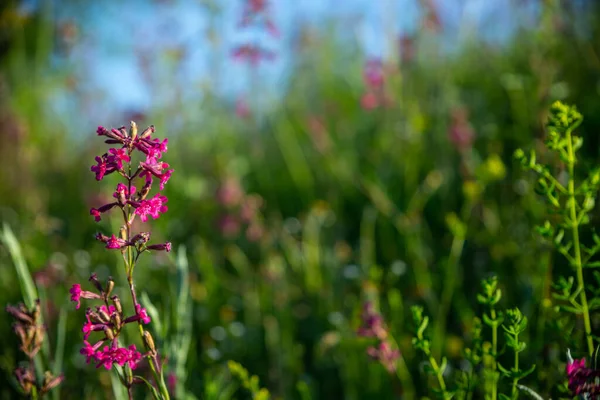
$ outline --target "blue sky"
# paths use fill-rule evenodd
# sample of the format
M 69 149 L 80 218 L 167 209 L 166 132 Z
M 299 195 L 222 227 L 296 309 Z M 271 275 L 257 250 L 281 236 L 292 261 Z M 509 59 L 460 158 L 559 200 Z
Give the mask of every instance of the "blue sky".
M 75 21 L 80 30 L 80 36 L 65 63 L 81 81 L 80 91 L 97 95 L 103 111 L 109 114 L 121 110 L 146 110 L 150 107 L 170 102 L 175 95 L 195 97 L 201 96 L 209 80 L 224 95 L 234 97 L 249 91 L 248 67 L 231 61 L 230 52 L 237 44 L 258 40 L 278 54 L 276 61 L 260 67 L 260 76 L 267 88 L 275 91 L 284 84 L 292 57 L 292 45 L 301 25 L 320 30 L 334 22 L 337 36 L 355 40 L 368 57 L 381 57 L 386 55 L 386 43 L 382 38 L 391 30 L 397 36 L 414 32 L 419 24 L 421 14 L 418 0 L 271 0 L 272 18 L 283 34 L 278 40 L 255 31 L 238 29 L 237 22 L 242 11 L 243 0 L 193 0 L 149 1 L 145 0 L 111 1 L 105 0 L 64 5 L 58 0 L 54 7 L 59 21 Z M 434 0 L 444 26 L 443 40 L 450 47 L 474 31 L 490 40 L 503 41 L 516 27 L 514 0 Z M 211 26 L 215 27 L 220 43 L 216 45 L 210 42 L 207 34 Z M 217 4 L 220 10 L 217 17 L 206 10 L 209 3 Z M 150 88 L 145 76 L 150 76 L 160 82 L 159 87 Z M 177 65 L 174 60 L 182 49 L 182 63 Z

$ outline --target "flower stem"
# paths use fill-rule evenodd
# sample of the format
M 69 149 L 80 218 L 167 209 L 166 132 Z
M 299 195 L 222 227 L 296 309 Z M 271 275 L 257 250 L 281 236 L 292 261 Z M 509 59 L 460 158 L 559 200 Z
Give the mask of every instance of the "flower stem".
M 497 359 L 496 361 L 497 354 L 498 338 L 497 325 L 495 322 L 492 326 L 492 355 L 493 359 L 492 370 L 493 375 L 492 378 L 492 400 L 497 400 Z M 497 317 L 496 312 L 493 306 L 491 306 L 490 314 L 493 321 L 495 321 Z
M 568 204 L 570 224 L 572 232 L 574 252 L 574 257 L 580 301 L 584 322 L 584 326 L 589 356 L 592 356 L 594 349 L 589 311 L 583 275 L 583 268 L 578 228 L 579 228 L 579 220 L 577 216 L 575 192 L 574 164 L 576 163 L 573 147 L 571 130 L 567 130 L 568 156 L 568 171 L 569 175 L 568 188 Z

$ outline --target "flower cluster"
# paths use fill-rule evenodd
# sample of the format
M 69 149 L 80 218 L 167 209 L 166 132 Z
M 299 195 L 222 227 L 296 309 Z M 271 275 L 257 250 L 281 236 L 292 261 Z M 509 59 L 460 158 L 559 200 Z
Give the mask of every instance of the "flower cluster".
M 566 366 L 566 372 L 568 380 L 568 387 L 573 395 L 582 395 L 586 398 L 589 398 L 589 396 L 600 395 L 600 383 L 597 382 L 600 378 L 600 371 L 585 367 L 586 362 L 584 357 L 580 360 L 569 358 L 569 360 Z
M 130 131 L 123 127 L 109 130 L 101 126 L 97 130 L 97 134 L 106 138 L 105 143 L 117 146 L 101 156 L 96 157 L 96 164 L 91 167 L 96 176 L 96 180 L 101 180 L 107 175 L 116 173 L 125 180 L 119 183 L 112 195 L 114 200 L 97 208 L 91 208 L 90 213 L 96 221 L 100 221 L 103 214 L 113 209 L 120 209 L 123 223 L 118 235 L 113 234 L 108 236 L 98 232 L 96 239 L 105 244 L 106 249 L 119 250 L 123 256 L 129 289 L 134 309 L 133 315 L 125 316 L 119 296 L 110 296 L 115 284 L 110 277 L 104 288 L 94 274 L 89 278 L 96 290 L 92 291 L 82 290 L 81 284 L 75 284 L 70 288 L 71 299 L 79 310 L 82 299 L 95 300 L 100 302 L 98 306 L 87 308 L 82 329 L 84 342 L 80 353 L 85 356 L 88 363 L 94 362 L 97 368 L 102 366 L 109 370 L 116 365 L 122 367 L 122 373 L 117 369 L 119 380 L 126 387 L 131 398 L 133 384 L 145 383 L 151 386 L 155 398 L 170 399 L 163 375 L 163 368 L 151 334 L 142 327 L 152 321 L 137 299 L 133 275 L 134 268 L 140 255 L 148 251 L 171 251 L 171 243 L 148 244 L 151 232 L 132 233 L 132 226 L 137 216 L 143 222 L 147 222 L 150 217 L 157 219 L 167 211 L 167 197 L 161 193 L 174 171 L 161 158 L 167 151 L 168 139 L 161 140 L 151 137 L 155 130 L 152 125 L 139 134 L 136 125 L 132 120 Z M 130 323 L 137 323 L 146 350 L 144 354 L 140 353 L 134 344 L 124 347 L 119 346 L 119 337 L 124 327 Z M 142 357 L 146 358 L 154 375 L 154 384 L 133 375 L 131 371 L 137 367 Z M 159 191 L 149 198 L 153 183 L 158 183 Z M 91 335 L 103 334 L 97 342 L 89 341 Z M 141 160 L 135 165 L 133 161 L 136 152 L 141 154 Z M 135 188 L 136 181 L 141 189 Z
M 388 107 L 391 103 L 391 99 L 386 95 L 384 85 L 385 81 L 384 68 L 382 61 L 378 59 L 371 59 L 366 62 L 363 72 L 363 80 L 366 90 L 361 99 L 361 105 L 363 109 L 369 111 L 383 106 Z
M 399 349 L 395 348 L 390 341 L 389 334 L 384 322 L 383 318 L 374 308 L 372 302 L 368 302 L 363 305 L 362 320 L 362 325 L 358 328 L 357 333 L 360 337 L 375 338 L 378 342 L 376 346 L 371 346 L 367 349 L 367 353 L 371 358 L 380 362 L 390 373 L 394 373 L 396 369 L 396 364 L 400 354 Z
M 262 23 L 268 33 L 277 38 L 280 34 L 278 29 L 272 20 L 269 8 L 269 0 L 247 0 L 244 5 L 242 16 L 238 26 L 242 27 L 246 27 L 252 23 Z
M 98 292 L 81 290 L 81 284 L 74 284 L 70 290 L 72 301 L 76 303 L 76 309 L 80 307 L 81 299 L 89 299 L 98 300 L 104 303 L 93 308 L 89 307 L 86 311 L 86 320 L 83 325 L 82 329 L 84 341 L 84 346 L 79 353 L 85 356 L 87 364 L 94 360 L 98 367 L 103 366 L 107 369 L 111 369 L 114 363 L 120 366 L 128 365 L 131 369 L 135 369 L 142 356 L 137 350 L 135 344 L 128 347 L 119 347 L 118 340 L 121 332 L 126 324 L 136 322 L 147 325 L 151 320 L 146 311 L 140 304 L 136 304 L 134 315 L 125 318 L 119 297 L 110 295 L 114 287 L 114 282 L 110 277 L 104 289 L 93 273 L 89 280 Z M 94 332 L 103 333 L 103 337 L 93 345 L 88 342 L 90 335 Z
M 264 227 L 260 217 L 260 210 L 263 204 L 263 199 L 259 195 L 253 194 L 246 194 L 237 178 L 230 177 L 225 180 L 219 188 L 217 192 L 217 198 L 220 204 L 224 209 L 224 213 L 220 218 L 218 222 L 219 229 L 226 238 L 236 238 L 244 226 L 246 238 L 253 243 L 258 240 L 264 235 Z
M 17 306 L 7 306 L 6 311 L 14 317 L 16 321 L 13 325 L 14 332 L 17 334 L 20 343 L 19 348 L 28 357 L 28 364 L 25 366 L 20 366 L 15 369 L 14 375 L 21 391 L 24 395 L 29 395 L 34 391 L 38 396 L 43 396 L 51 390 L 61 384 L 64 379 L 63 375 L 54 376 L 49 370 L 45 372 L 42 382 L 38 384 L 34 367 L 34 358 L 42 346 L 45 334 L 45 328 L 41 321 L 40 301 L 38 299 L 30 310 L 22 303 Z
M 159 160 L 167 150 L 168 139 L 161 140 L 150 138 L 155 130 L 153 125 L 147 128 L 139 135 L 136 124 L 132 122 L 130 133 L 124 127 L 108 130 L 100 125 L 97 130 L 97 135 L 107 137 L 106 144 L 120 144 L 122 148 L 111 148 L 108 152 L 96 158 L 97 165 L 92 166 L 91 170 L 96 173 L 96 180 L 102 180 L 106 175 L 116 172 L 121 176 L 125 178 L 126 182 L 117 184 L 113 197 L 115 201 L 103 205 L 98 208 L 91 208 L 90 213 L 97 222 L 101 220 L 102 214 L 114 208 L 120 208 L 127 217 L 125 223 L 127 233 L 137 215 L 142 222 L 147 222 L 149 216 L 156 219 L 168 210 L 167 204 L 167 197 L 158 192 L 152 198 L 148 197 L 154 181 L 158 181 L 160 190 L 164 190 L 165 185 L 173 174 L 173 169 L 169 169 L 169 164 Z M 106 249 L 117 249 L 121 250 L 132 245 L 140 253 L 146 250 L 163 250 L 170 251 L 170 243 L 145 246 L 151 235 L 146 231 L 129 240 L 112 235 L 110 238 L 99 233 L 96 238 L 106 244 Z M 140 162 L 135 171 L 131 169 L 132 153 L 136 150 L 144 154 L 145 160 Z M 137 179 L 143 180 L 142 189 L 138 191 L 132 183 Z
M 256 28 L 260 30 L 265 29 L 272 37 L 279 38 L 279 32 L 271 17 L 269 10 L 269 4 L 268 0 L 246 0 L 240 21 L 238 27 L 244 29 L 252 27 Z M 245 61 L 254 66 L 258 65 L 259 62 L 264 60 L 269 61 L 275 59 L 275 53 L 255 43 L 251 44 L 248 43 L 240 45 L 233 49 L 232 54 L 235 60 Z

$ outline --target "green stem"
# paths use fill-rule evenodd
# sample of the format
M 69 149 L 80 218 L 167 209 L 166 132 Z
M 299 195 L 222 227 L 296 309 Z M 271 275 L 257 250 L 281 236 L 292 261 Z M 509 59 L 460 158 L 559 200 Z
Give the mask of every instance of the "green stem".
M 435 372 L 436 377 L 441 390 L 442 390 L 445 399 L 446 397 L 446 386 L 445 381 L 443 376 L 443 372 L 438 365 L 434 357 L 433 358 L 430 353 L 429 357 L 429 361 L 432 367 Z
M 447 263 L 443 289 L 439 304 L 438 315 L 436 319 L 435 339 L 433 342 L 434 346 L 432 352 L 435 357 L 440 357 L 443 345 L 448 313 L 450 309 L 454 292 L 456 288 L 458 279 L 458 267 L 460 258 L 462 254 L 465 240 L 463 235 L 453 237 L 453 240 L 449 258 Z
M 589 311 L 584 282 L 582 261 L 578 228 L 579 224 L 577 216 L 575 193 L 575 187 L 574 170 L 575 158 L 573 148 L 571 130 L 567 131 L 568 155 L 568 171 L 569 175 L 568 190 L 568 205 L 570 216 L 570 224 L 572 231 L 576 272 L 578 284 L 578 289 L 580 292 L 580 300 L 584 322 L 584 326 L 589 356 L 592 356 L 594 349 Z
M 495 323 L 492 327 L 492 355 L 493 359 L 492 370 L 493 374 L 492 379 L 492 400 L 497 400 L 497 359 L 496 361 L 497 353 L 497 347 L 498 343 L 497 332 L 497 326 Z M 497 317 L 495 309 L 492 306 L 490 311 L 492 320 L 495 321 Z
M 515 400 L 518 398 L 518 390 L 517 386 L 519 378 L 515 377 L 514 379 L 513 377 L 512 392 L 512 399 Z M 519 353 L 516 348 L 515 351 L 514 357 L 515 365 L 515 371 L 519 371 Z M 515 335 L 515 340 L 518 344 L 518 335 Z

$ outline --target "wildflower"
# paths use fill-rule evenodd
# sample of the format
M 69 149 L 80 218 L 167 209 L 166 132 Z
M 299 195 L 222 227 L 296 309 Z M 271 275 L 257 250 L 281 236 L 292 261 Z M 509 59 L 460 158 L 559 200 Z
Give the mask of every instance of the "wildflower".
M 80 309 L 80 302 L 81 298 L 88 299 L 101 299 L 101 296 L 95 293 L 89 291 L 81 290 L 81 284 L 73 284 L 69 291 L 71 294 L 71 301 L 76 302 L 76 309 Z
M 90 215 L 94 216 L 95 221 L 98 222 L 101 220 L 101 214 L 106 212 L 108 211 L 117 205 L 119 204 L 115 202 L 113 203 L 109 203 L 105 205 L 104 205 L 97 209 L 95 208 L 91 208 L 90 211 Z
M 106 248 L 109 249 L 121 249 L 127 246 L 127 242 L 121 238 L 117 238 L 114 234 L 106 241 Z
M 133 344 L 128 347 L 119 347 L 120 334 L 126 324 L 135 322 L 149 324 L 151 319 L 146 310 L 137 301 L 132 275 L 138 256 L 146 250 L 160 250 L 170 252 L 171 242 L 147 245 L 150 238 L 150 232 L 131 233 L 132 223 L 137 215 L 145 223 L 150 215 L 155 219 L 168 210 L 166 197 L 158 192 L 151 198 L 147 198 L 152 188 L 152 184 L 155 179 L 159 179 L 159 187 L 162 191 L 174 172 L 167 163 L 159 159 L 168 151 L 168 139 L 151 138 L 156 129 L 151 125 L 139 134 L 136 123 L 132 122 L 129 132 L 123 127 L 108 130 L 100 125 L 96 131 L 97 135 L 106 137 L 105 143 L 120 145 L 109 149 L 107 153 L 95 158 L 97 164 L 90 167 L 97 180 L 102 180 L 106 175 L 116 172 L 126 180 L 118 184 L 112 195 L 117 201 L 89 210 L 96 221 L 100 221 L 102 214 L 116 207 L 120 208 L 123 219 L 123 227 L 118 235 L 113 234 L 109 236 L 100 233 L 96 233 L 96 239 L 104 243 L 107 249 L 121 249 L 124 255 L 127 248 L 131 256 L 131 246 L 137 253 L 132 263 L 131 257 L 124 257 L 135 313 L 132 317 L 124 318 L 122 304 L 117 295 L 111 296 L 115 283 L 110 277 L 104 286 L 98 280 L 94 273 L 89 280 L 95 287 L 97 292 L 84 291 L 78 283 L 70 289 L 71 300 L 77 303 L 76 308 L 80 308 L 81 298 L 101 300 L 104 304 L 86 310 L 86 319 L 82 326 L 83 338 L 83 346 L 79 352 L 86 357 L 87 364 L 94 360 L 97 368 L 102 367 L 110 370 L 114 364 L 132 369 L 136 368 L 143 356 Z M 162 376 L 162 365 L 158 359 L 158 353 L 154 347 L 144 355 L 149 358 L 158 373 Z M 145 155 L 145 160 L 133 169 L 131 163 L 133 151 L 138 151 Z M 103 333 L 102 339 L 92 346 L 88 340 L 94 332 Z M 155 392 L 160 389 L 161 393 L 166 393 L 165 383 L 161 380 L 152 385 Z M 139 193 L 133 183 L 138 178 L 144 180 L 144 184 Z M 132 379 L 122 382 L 130 391 L 133 384 L 141 382 Z M 147 335 L 144 333 L 142 337 L 145 341 Z
M 141 306 L 140 304 L 136 304 L 136 312 L 138 317 L 144 324 L 148 324 L 151 322 L 151 318 L 148 315 L 146 309 Z
M 260 47 L 256 45 L 246 44 L 239 46 L 232 51 L 232 55 L 235 61 L 246 61 L 253 65 L 257 65 L 261 61 L 265 60 L 267 61 L 271 61 L 275 59 L 275 53 L 266 49 Z
M 579 360 L 575 359 L 570 359 L 566 366 L 566 370 L 568 381 L 568 389 L 575 395 L 587 395 L 586 398 L 591 395 L 600 395 L 600 383 L 597 382 L 600 377 L 600 371 L 585 367 L 585 357 Z
M 378 361 L 391 373 L 395 372 L 396 368 L 396 363 L 400 355 L 400 351 L 397 349 L 393 349 L 390 344 L 386 341 L 382 341 L 377 347 L 369 347 L 367 350 L 367 354 L 373 359 Z
M 81 284 L 74 284 L 70 290 L 71 296 L 71 301 L 77 302 L 76 309 L 80 308 Z
M 168 208 L 165 204 L 168 200 L 166 196 L 157 193 L 152 199 L 140 201 L 137 207 L 136 206 L 135 214 L 140 215 L 140 219 L 144 222 L 146 222 L 148 218 L 147 216 L 149 215 L 153 217 L 153 219 L 157 219 L 161 213 L 165 213 L 168 209 Z
M 366 302 L 363 308 L 362 319 L 362 325 L 357 332 L 359 336 L 368 337 L 373 337 L 378 338 L 384 340 L 387 336 L 387 331 L 384 326 L 384 322 L 382 316 L 374 310 L 374 308 L 371 302 Z

